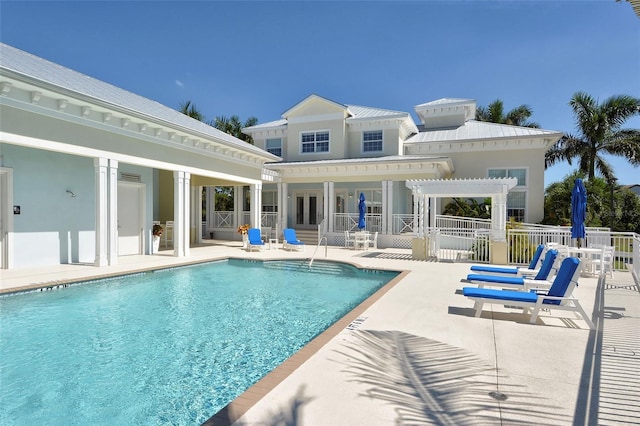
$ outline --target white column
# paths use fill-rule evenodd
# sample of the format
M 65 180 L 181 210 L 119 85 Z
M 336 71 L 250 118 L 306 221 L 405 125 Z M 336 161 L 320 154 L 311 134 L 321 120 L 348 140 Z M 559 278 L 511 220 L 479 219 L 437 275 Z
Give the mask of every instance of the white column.
M 429 200 L 428 204 L 429 212 L 429 221 L 427 225 L 428 226 L 434 228 L 435 228 L 436 224 L 436 217 L 438 209 L 438 205 L 437 205 L 439 198 L 435 197 L 430 197 Z
M 322 232 L 324 235 L 330 228 L 329 223 L 333 223 L 333 213 L 334 209 L 333 207 L 334 201 L 333 186 L 333 182 L 324 182 L 323 185 L 324 194 L 323 199 L 324 199 L 323 206 L 323 216 L 324 220 Z
M 184 210 L 182 215 L 184 219 L 183 229 L 182 248 L 182 256 L 190 256 L 190 235 L 189 231 L 191 228 L 190 220 L 191 216 L 191 208 L 190 173 L 186 172 L 185 171 L 183 181 L 183 188 L 182 192 L 184 197 L 184 200 L 182 204 Z M 199 226 L 200 221 L 196 222 Z
M 109 160 L 108 175 L 108 229 L 108 265 L 116 265 L 118 262 L 118 226 L 119 220 L 117 212 L 118 212 L 118 175 L 118 160 Z
M 203 186 L 195 186 L 191 188 L 191 220 L 190 218 L 191 228 L 194 233 L 192 240 L 196 243 L 202 243 L 202 196 Z
M 95 257 L 94 266 L 107 266 L 108 264 L 108 169 L 108 159 L 104 158 L 94 158 L 95 180 Z
M 279 226 L 278 233 L 281 234 L 276 236 L 281 239 L 282 230 L 288 226 L 287 216 L 288 218 L 288 185 L 286 182 L 278 183 L 278 228 Z
M 420 216 L 419 215 L 419 195 L 417 190 L 416 189 L 412 189 L 413 205 L 413 232 L 417 234 L 419 231 Z
M 507 215 L 506 194 L 495 194 L 490 198 L 492 199 L 491 218 L 491 239 L 494 241 L 506 241 L 506 219 Z
M 208 237 L 213 228 L 215 212 L 215 187 L 207 186 L 206 189 L 206 231 Z
M 174 245 L 174 256 L 179 257 L 183 257 L 189 255 L 189 244 L 190 240 L 189 236 L 190 222 L 190 192 L 189 188 L 190 182 L 190 173 L 179 171 L 174 171 L 174 227 L 173 231 Z
M 243 186 L 234 186 L 234 210 L 235 216 L 234 221 L 235 219 L 234 227 L 236 228 L 241 225 L 244 224 L 243 211 L 244 204 L 243 200 L 244 200 Z
M 261 211 L 262 203 L 261 199 L 262 191 L 262 183 L 255 184 L 250 184 L 250 206 L 251 226 L 255 228 L 261 228 Z
M 382 201 L 383 205 L 382 216 L 382 233 L 391 235 L 393 232 L 393 203 L 394 199 L 393 186 L 393 181 L 382 181 L 382 195 L 383 199 Z

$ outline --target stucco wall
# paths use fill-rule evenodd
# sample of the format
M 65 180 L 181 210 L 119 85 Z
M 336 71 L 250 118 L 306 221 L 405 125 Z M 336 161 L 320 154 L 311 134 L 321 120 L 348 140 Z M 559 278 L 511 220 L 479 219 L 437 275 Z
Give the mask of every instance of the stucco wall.
M 95 238 L 94 227 L 95 221 L 94 170 L 92 159 L 1 144 L 3 167 L 13 168 L 13 205 L 20 206 L 20 214 L 13 217 L 14 267 L 18 268 L 77 262 L 86 262 L 93 263 L 95 255 Z M 72 191 L 75 195 L 67 194 L 66 190 Z
M 447 153 L 455 165 L 455 172 L 453 178 L 470 178 L 487 177 L 487 171 L 491 168 L 523 168 L 527 170 L 527 193 L 526 206 L 527 216 L 524 221 L 531 223 L 536 223 L 542 220 L 544 216 L 544 150 L 518 150 L 467 152 L 457 152 Z

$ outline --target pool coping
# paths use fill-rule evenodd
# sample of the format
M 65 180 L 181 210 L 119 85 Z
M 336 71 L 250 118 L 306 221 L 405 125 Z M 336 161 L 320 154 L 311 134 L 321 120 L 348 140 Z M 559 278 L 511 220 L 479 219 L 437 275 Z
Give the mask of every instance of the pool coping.
M 404 270 L 364 267 L 355 263 L 346 261 L 330 261 L 330 262 L 350 264 L 360 269 L 371 269 L 397 272 L 399 274 L 349 312 L 313 339 L 309 343 L 285 360 L 277 367 L 229 403 L 205 422 L 201 426 L 229 426 L 238 420 L 251 408 L 309 359 L 341 332 L 352 324 L 363 313 L 408 275 L 412 271 Z

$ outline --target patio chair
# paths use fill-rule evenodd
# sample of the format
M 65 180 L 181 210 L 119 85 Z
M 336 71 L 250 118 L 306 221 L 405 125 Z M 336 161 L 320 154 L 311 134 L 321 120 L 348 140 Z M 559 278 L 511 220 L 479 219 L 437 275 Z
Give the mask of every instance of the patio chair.
M 252 251 L 255 249 L 260 250 L 264 250 L 265 246 L 265 242 L 262 239 L 261 230 L 258 228 L 250 228 L 247 232 L 247 238 L 248 236 L 247 245 L 247 250 Z
M 469 274 L 464 282 L 468 282 L 478 284 L 478 288 L 482 288 L 485 286 L 498 286 L 504 288 L 513 288 L 526 291 L 531 288 L 548 287 L 552 286 L 552 282 L 550 281 L 558 253 L 555 249 L 551 249 L 547 253 L 538 273 L 532 278 L 513 276 L 504 276 L 484 274 Z
M 345 248 L 349 248 L 354 246 L 355 244 L 355 237 L 348 231 L 344 231 L 344 240 L 345 238 L 344 246 Z
M 167 247 L 170 240 L 172 247 L 173 245 L 173 239 L 174 221 L 166 221 L 164 231 L 162 235 L 163 241 L 163 247 Z
M 369 245 L 371 248 L 372 246 L 374 250 L 377 250 L 377 244 L 378 232 L 376 231 L 373 235 L 371 239 L 369 241 Z
M 528 267 L 509 268 L 480 265 L 471 266 L 471 271 L 484 274 L 504 274 L 514 276 L 533 275 L 537 274 L 544 258 L 544 254 L 547 252 L 546 245 L 540 244 L 536 249 Z
M 305 243 L 297 239 L 295 230 L 291 228 L 287 228 L 283 230 L 283 249 L 287 250 L 291 250 L 304 251 L 305 247 Z
M 572 311 L 582 317 L 591 330 L 595 327 L 576 297 L 571 296 L 577 283 L 581 267 L 579 258 L 569 257 L 564 259 L 552 286 L 547 290 L 533 289 L 529 292 L 468 287 L 464 287 L 462 292 L 464 296 L 474 301 L 475 317 L 480 317 L 484 303 L 514 306 L 522 308 L 524 314 L 530 312 L 530 323 L 534 325 L 541 309 L 553 310 L 554 309 Z
M 600 260 L 594 263 L 595 273 L 600 276 L 610 276 L 613 280 L 614 274 L 614 258 L 615 248 L 612 246 L 608 246 L 604 245 L 602 248 L 602 252 Z

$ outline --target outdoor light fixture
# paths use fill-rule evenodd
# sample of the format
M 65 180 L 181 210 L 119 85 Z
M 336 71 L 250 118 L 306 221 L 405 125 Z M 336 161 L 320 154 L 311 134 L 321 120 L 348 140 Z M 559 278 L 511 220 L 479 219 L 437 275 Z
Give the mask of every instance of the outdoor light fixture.
M 70 190 L 67 189 L 66 192 L 67 193 L 71 195 L 71 197 L 76 197 L 76 194 Z

